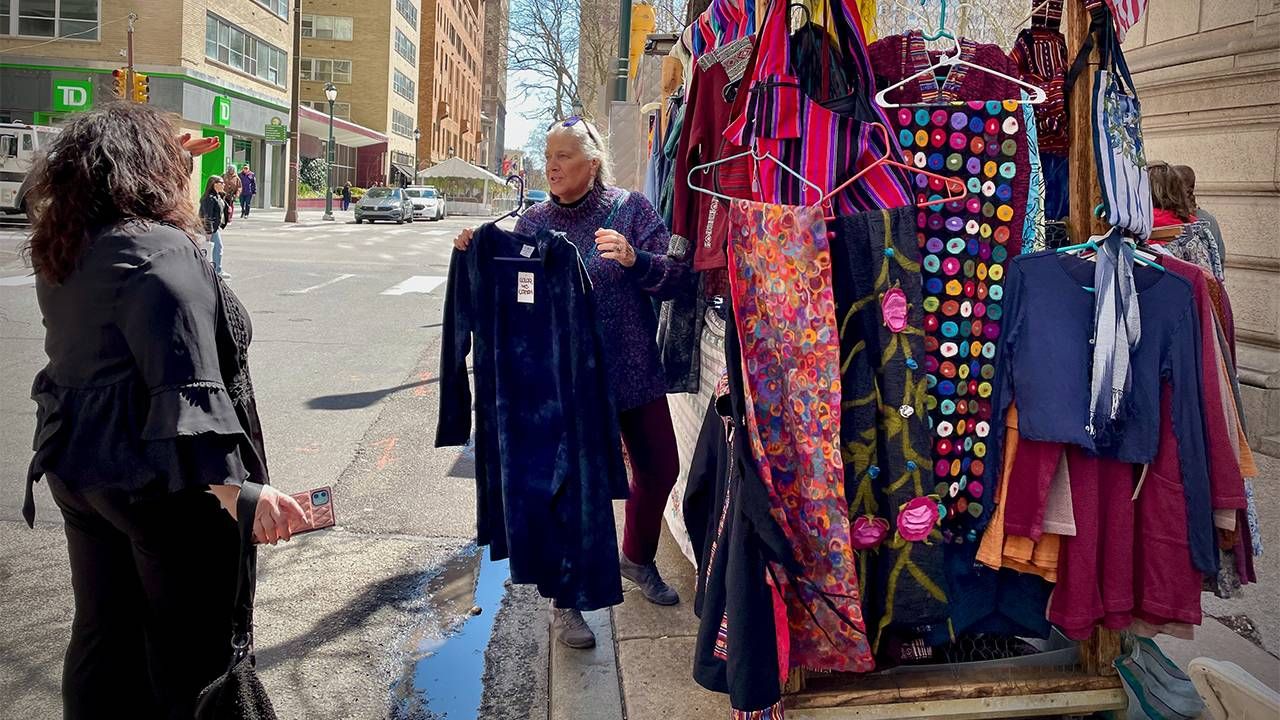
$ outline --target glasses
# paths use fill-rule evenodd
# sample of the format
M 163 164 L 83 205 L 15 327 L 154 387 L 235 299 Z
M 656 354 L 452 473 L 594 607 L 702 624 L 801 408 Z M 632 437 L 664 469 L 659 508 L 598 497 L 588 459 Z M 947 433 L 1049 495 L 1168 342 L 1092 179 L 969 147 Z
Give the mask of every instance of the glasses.
M 579 115 L 574 115 L 557 124 L 568 129 L 581 121 L 588 136 L 597 147 L 601 147 L 600 141 L 594 132 L 589 122 Z M 557 123 L 552 123 L 548 130 L 554 129 Z

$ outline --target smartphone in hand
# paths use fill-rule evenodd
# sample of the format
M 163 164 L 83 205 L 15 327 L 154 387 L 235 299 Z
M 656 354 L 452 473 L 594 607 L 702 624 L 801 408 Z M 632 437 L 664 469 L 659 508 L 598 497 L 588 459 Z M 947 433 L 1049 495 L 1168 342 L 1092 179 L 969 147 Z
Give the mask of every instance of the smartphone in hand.
M 308 522 L 307 526 L 293 529 L 293 536 L 334 527 L 336 522 L 331 488 L 327 486 L 291 495 L 300 505 L 304 511 Z

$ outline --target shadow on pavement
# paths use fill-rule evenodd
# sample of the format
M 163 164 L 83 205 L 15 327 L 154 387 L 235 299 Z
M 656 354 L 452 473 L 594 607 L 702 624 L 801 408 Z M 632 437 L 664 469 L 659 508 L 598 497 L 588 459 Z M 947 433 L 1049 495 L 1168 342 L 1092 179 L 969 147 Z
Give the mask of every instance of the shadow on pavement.
M 308 408 L 318 410 L 350 410 L 366 408 L 397 392 L 423 386 L 438 384 L 438 377 L 379 390 L 324 396 L 311 399 L 307 404 Z

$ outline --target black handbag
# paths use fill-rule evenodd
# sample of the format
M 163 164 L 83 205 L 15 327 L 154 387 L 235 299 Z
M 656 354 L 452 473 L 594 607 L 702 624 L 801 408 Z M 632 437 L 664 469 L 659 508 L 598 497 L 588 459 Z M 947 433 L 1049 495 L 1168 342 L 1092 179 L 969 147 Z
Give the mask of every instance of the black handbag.
M 253 542 L 253 529 L 256 509 L 262 486 L 256 483 L 246 482 L 241 487 L 237 503 L 240 551 L 231 638 L 232 656 L 226 672 L 217 678 L 201 691 L 196 704 L 195 720 L 278 720 L 275 711 L 255 668 L 252 621 L 256 579 L 256 548 Z

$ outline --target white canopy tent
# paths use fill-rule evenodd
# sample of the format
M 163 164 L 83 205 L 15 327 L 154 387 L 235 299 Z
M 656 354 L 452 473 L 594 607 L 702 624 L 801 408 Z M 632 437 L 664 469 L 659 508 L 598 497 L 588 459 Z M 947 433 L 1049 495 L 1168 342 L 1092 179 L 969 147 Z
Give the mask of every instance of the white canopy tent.
M 477 166 L 458 157 L 454 157 L 417 172 L 418 182 L 428 184 L 434 181 L 450 181 L 442 184 L 450 211 L 462 214 L 491 214 L 493 210 L 491 204 L 491 192 L 505 185 L 505 180 L 483 168 Z M 470 200 L 457 200 L 450 196 L 456 194 L 448 187 L 457 185 L 460 181 L 473 191 L 476 183 L 480 184 L 481 194 L 480 203 Z

